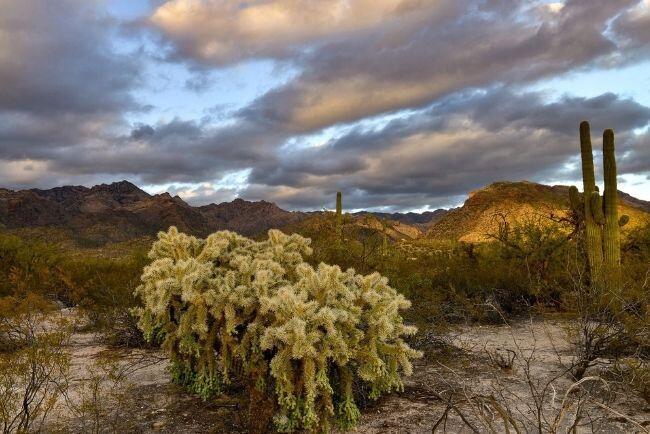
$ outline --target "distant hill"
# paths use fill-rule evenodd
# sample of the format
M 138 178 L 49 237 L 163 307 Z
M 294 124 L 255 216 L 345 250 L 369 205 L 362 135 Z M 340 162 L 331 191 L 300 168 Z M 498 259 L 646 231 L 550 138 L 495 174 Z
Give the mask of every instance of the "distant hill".
M 227 202 L 219 204 L 212 204 L 195 208 L 200 214 L 206 217 L 211 224 L 212 230 L 223 229 L 232 230 L 245 235 L 253 235 L 266 231 L 271 228 L 280 228 L 301 221 L 307 217 L 307 213 L 286 211 L 280 208 L 274 203 L 263 201 L 254 202 L 243 200 L 238 198 L 231 202 Z
M 52 241 L 71 241 L 77 245 L 92 247 L 150 237 L 172 225 L 187 233 L 203 236 L 218 230 L 228 229 L 250 236 L 261 234 L 271 228 L 298 230 L 322 212 L 307 213 L 283 210 L 273 203 L 262 201 L 253 202 L 240 199 L 234 201 L 195 207 L 168 193 L 150 195 L 128 181 L 90 187 L 74 186 L 57 187 L 47 190 L 36 189 L 16 191 L 0 188 L 0 223 L 9 230 L 27 236 L 37 236 Z M 421 213 L 379 213 L 363 211 L 352 215 L 355 223 L 373 230 L 385 231 L 392 239 L 412 239 L 421 237 L 478 241 L 485 239 L 485 234 L 494 230 L 496 213 L 504 213 L 513 218 L 532 213 L 560 213 L 568 207 L 568 186 L 549 186 L 527 182 L 499 182 L 471 193 L 462 207 L 450 210 L 438 210 Z M 632 226 L 648 220 L 650 215 L 650 203 L 621 193 L 621 212 L 630 214 Z
M 387 213 L 363 211 L 354 213 L 355 216 L 371 215 L 380 219 L 396 222 L 415 227 L 425 232 L 434 224 L 452 210 L 445 209 L 437 209 L 433 211 L 427 211 L 420 213 L 409 212 L 407 213 Z
M 173 197 L 168 193 L 150 195 L 128 181 L 99 185 L 91 188 L 76 186 L 57 187 L 49 190 L 38 189 L 15 191 L 0 188 L 0 222 L 8 229 L 48 229 L 59 234 L 63 233 L 74 239 L 96 243 L 118 242 L 148 235 L 155 235 L 158 230 L 166 230 L 171 224 L 188 233 L 204 236 L 217 230 L 228 229 L 247 235 L 252 235 L 274 227 L 280 227 L 304 218 L 305 214 L 286 211 L 269 202 L 250 202 L 239 199 L 232 202 L 198 207 L 191 206 L 177 196 Z
M 525 216 L 537 215 L 542 216 L 548 216 L 552 214 L 559 216 L 563 215 L 569 207 L 569 187 L 560 185 L 550 186 L 523 181 L 521 182 L 497 182 L 479 190 L 471 192 L 462 207 L 451 210 L 430 227 L 425 237 L 437 239 L 451 239 L 472 242 L 487 240 L 486 234 L 496 232 L 497 224 L 496 216 L 503 213 L 509 221 L 520 220 Z M 637 199 L 625 193 L 619 192 L 619 213 L 630 215 L 630 228 L 650 221 L 650 202 Z

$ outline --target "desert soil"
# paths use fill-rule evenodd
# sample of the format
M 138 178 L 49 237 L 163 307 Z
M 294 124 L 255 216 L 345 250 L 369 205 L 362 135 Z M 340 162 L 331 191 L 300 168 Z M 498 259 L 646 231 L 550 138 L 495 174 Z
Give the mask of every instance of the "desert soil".
M 416 344 L 426 355 L 415 362 L 413 375 L 406 378 L 404 391 L 383 397 L 363 408 L 362 417 L 356 432 L 361 434 L 398 433 L 431 433 L 434 425 L 444 412 L 450 391 L 463 392 L 466 396 L 483 395 L 497 395 L 500 391 L 509 390 L 503 396 L 513 414 L 531 416 L 529 405 L 534 402 L 526 372 L 525 359 L 530 358 L 529 378 L 535 385 L 546 384 L 551 378 L 559 377 L 552 384 L 556 391 L 555 406 L 559 407 L 565 390 L 571 385 L 568 375 L 561 375 L 571 359 L 571 346 L 566 337 L 566 321 L 520 321 L 511 325 L 458 327 L 442 335 L 433 335 L 420 339 Z M 236 394 L 205 402 L 171 384 L 166 359 L 158 352 L 138 350 L 119 353 L 122 360 L 130 360 L 134 367 L 128 374 L 129 393 L 122 399 L 116 414 L 120 432 L 147 433 L 246 433 L 246 397 Z M 610 388 L 608 395 L 611 411 L 589 404 L 585 405 L 584 426 L 577 432 L 632 433 L 650 429 L 650 406 L 628 394 L 618 394 Z M 75 333 L 70 344 L 75 378 L 84 378 L 92 368 L 94 361 L 108 348 L 97 344 L 98 340 L 93 334 Z M 451 414 L 446 423 L 440 425 L 436 431 L 453 433 L 472 432 L 455 414 Z M 510 354 L 517 354 L 511 367 L 499 367 L 498 358 L 508 359 Z M 602 396 L 604 386 L 584 383 L 582 387 L 593 387 L 594 396 Z M 477 418 L 467 409 L 467 419 L 474 424 Z M 612 411 L 623 413 L 635 422 L 630 421 Z M 497 430 L 503 429 L 503 423 L 497 422 Z M 566 420 L 571 421 L 570 410 Z M 556 413 L 549 411 L 548 418 Z

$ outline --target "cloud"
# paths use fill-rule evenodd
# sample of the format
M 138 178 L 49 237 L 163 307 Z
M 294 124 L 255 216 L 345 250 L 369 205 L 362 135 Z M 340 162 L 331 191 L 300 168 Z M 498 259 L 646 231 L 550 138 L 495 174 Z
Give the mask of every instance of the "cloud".
M 33 161 L 32 167 L 39 167 L 39 171 L 22 172 L 14 176 L 5 176 L 5 185 L 22 185 L 27 176 L 38 175 L 41 179 L 34 179 L 34 184 L 42 184 L 42 180 L 52 179 L 59 159 L 73 153 L 83 153 L 86 149 L 102 145 L 112 135 L 111 131 L 123 123 L 126 113 L 141 110 L 141 105 L 132 97 L 132 90 L 141 82 L 140 65 L 136 56 L 119 53 L 113 49 L 116 23 L 97 7 L 98 3 L 81 0 L 64 0 L 53 2 L 46 0 L 9 0 L 3 2 L 0 15 L 0 112 L 0 157 L 11 167 L 22 167 L 22 161 Z M 59 172 L 59 180 L 70 178 Z
M 242 115 L 251 119 L 283 123 L 285 127 L 299 133 L 313 131 L 340 123 L 354 122 L 365 117 L 402 109 L 427 105 L 436 99 L 467 88 L 479 88 L 501 83 L 522 84 L 576 69 L 616 63 L 634 43 L 642 42 L 641 32 L 626 31 L 626 38 L 607 33 L 610 20 L 636 9 L 639 0 L 569 0 L 558 5 L 535 1 L 491 0 L 477 1 L 461 0 L 440 2 L 383 0 L 368 7 L 367 2 L 270 0 L 246 3 L 216 1 L 176 0 L 164 4 L 152 15 L 152 23 L 164 32 L 176 49 L 176 55 L 200 62 L 213 62 L 219 65 L 248 58 L 271 57 L 292 60 L 302 72 L 285 85 L 270 91 L 244 110 Z
M 237 198 L 240 193 L 240 189 L 236 187 L 230 187 L 218 186 L 208 182 L 197 186 L 179 187 L 173 186 L 167 189 L 168 192 L 173 195 L 178 195 L 189 204 L 199 206 L 212 203 L 219 204 L 225 202 L 229 202 Z
M 628 9 L 617 17 L 614 21 L 612 26 L 615 33 L 620 37 L 627 52 L 630 52 L 637 56 L 648 56 L 650 43 L 650 1 L 644 0 L 638 3 L 636 7 Z
M 458 196 L 494 181 L 529 179 L 540 181 L 564 176 L 570 180 L 579 175 L 562 167 L 578 156 L 577 127 L 581 120 L 588 119 L 592 122 L 595 144 L 600 142 L 596 134 L 606 128 L 615 127 L 620 158 L 620 173 L 649 170 L 648 134 L 636 135 L 632 130 L 646 126 L 650 121 L 650 108 L 612 94 L 606 94 L 593 98 L 581 98 L 566 96 L 555 102 L 546 103 L 541 93 L 517 94 L 501 87 L 488 92 L 471 92 L 450 97 L 416 114 L 392 121 L 379 130 L 356 129 L 324 146 L 302 150 L 253 169 L 249 179 L 252 187 L 242 193 L 257 197 L 267 196 L 294 207 L 308 208 L 327 200 L 339 189 L 352 197 L 356 207 L 418 208 L 449 202 L 449 197 Z
M 45 176 L 73 174 L 90 179 L 97 174 L 112 174 L 121 178 L 134 178 L 146 184 L 183 183 L 174 192 L 194 204 L 218 202 L 238 196 L 253 200 L 266 199 L 292 209 L 318 209 L 329 204 L 336 190 L 344 191 L 347 203 L 356 208 L 381 207 L 394 210 L 446 206 L 451 204 L 450 199 L 497 180 L 555 179 L 561 174 L 567 179 L 577 178 L 575 171 L 562 172 L 564 164 L 578 156 L 577 126 L 582 119 L 589 119 L 593 126 L 595 144 L 599 143 L 598 133 L 612 126 L 617 132 L 620 173 L 645 173 L 650 165 L 649 133 L 636 135 L 632 132 L 650 123 L 650 108 L 610 93 L 592 98 L 566 96 L 549 103 L 541 93 L 516 93 L 503 86 L 485 92 L 468 91 L 449 96 L 422 110 L 405 113 L 380 128 L 360 125 L 320 146 L 302 147 L 302 140 L 283 129 L 242 119 L 217 127 L 207 123 L 175 119 L 153 125 L 139 124 L 128 134 L 99 142 L 97 146 L 86 146 L 83 153 L 57 148 L 40 174 Z M 248 173 L 236 188 L 207 181 L 221 179 L 233 171 L 248 169 Z M 24 184 L 31 173 L 14 172 L 14 178 Z
M 191 57 L 202 63 L 221 65 L 250 58 L 281 58 L 288 57 L 323 41 L 339 39 L 378 27 L 388 26 L 396 22 L 406 25 L 423 20 L 421 16 L 438 13 L 449 7 L 450 1 L 431 2 L 419 0 L 357 0 L 353 1 L 329 0 L 310 1 L 292 0 L 256 1 L 251 2 L 214 0 L 174 0 L 162 3 L 149 18 L 150 25 L 159 30 L 172 42 L 176 56 Z
M 3 2 L 0 18 L 0 83 L 0 106 L 3 111 L 26 112 L 36 115 L 58 115 L 62 113 L 105 113 L 138 108 L 130 92 L 139 79 L 138 59 L 125 55 L 121 55 L 112 50 L 113 42 L 111 38 L 114 25 L 108 16 L 102 13 L 95 7 L 95 3 L 82 0 L 64 0 L 53 2 L 46 0 L 9 0 Z
M 356 0 L 255 0 L 251 1 L 199 0 L 158 1 L 145 26 L 159 32 L 158 58 L 154 62 L 138 49 L 141 27 L 131 22 L 129 32 L 116 36 L 122 24 L 104 12 L 103 2 L 79 0 L 8 0 L 0 15 L 0 84 L 0 116 L 0 184 L 10 187 L 49 186 L 66 183 L 88 184 L 126 178 L 142 184 L 167 186 L 196 205 L 235 197 L 272 200 L 287 208 L 318 209 L 331 203 L 335 191 L 342 190 L 350 206 L 408 209 L 448 205 L 457 197 L 495 180 L 575 178 L 575 169 L 566 165 L 577 157 L 577 124 L 583 119 L 592 120 L 594 136 L 605 128 L 616 128 L 620 173 L 648 175 L 650 164 L 650 131 L 634 134 L 650 122 L 650 108 L 610 92 L 590 99 L 566 95 L 550 103 L 544 94 L 527 91 L 527 85 L 569 72 L 618 66 L 647 59 L 649 3 L 636 0 L 567 0 L 563 2 L 500 0 Z M 214 86 L 215 77 L 236 71 L 228 65 L 262 58 L 294 71 L 277 87 L 260 95 L 249 105 L 235 111 L 222 105 L 215 91 L 214 111 L 202 119 L 176 117 L 174 112 L 153 112 L 151 116 L 133 116 L 149 107 L 135 98 L 157 72 L 180 80 L 174 92 L 162 86 L 160 101 L 186 97 L 178 106 L 194 104 Z M 234 183 L 227 182 L 231 173 L 245 173 Z M 119 42 L 122 37 L 131 38 L 125 46 Z
M 51 167 L 57 171 L 83 174 L 117 174 L 149 184 L 192 183 L 215 179 L 235 170 L 242 170 L 272 159 L 275 151 L 287 140 L 286 134 L 266 129 L 263 125 L 252 124 L 243 120 L 223 126 L 216 127 L 206 123 L 189 120 L 173 119 L 168 122 L 161 122 L 155 125 L 137 124 L 128 135 L 117 135 L 98 138 L 95 144 L 87 143 L 81 152 L 57 148 L 50 149 L 46 156 L 52 159 Z

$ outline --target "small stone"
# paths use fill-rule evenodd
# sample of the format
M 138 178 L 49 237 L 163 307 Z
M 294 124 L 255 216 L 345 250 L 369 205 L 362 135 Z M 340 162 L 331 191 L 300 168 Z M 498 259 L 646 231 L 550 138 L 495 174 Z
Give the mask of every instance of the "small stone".
M 166 422 L 162 421 L 157 421 L 152 424 L 152 428 L 155 430 L 159 430 L 163 429 L 166 425 Z

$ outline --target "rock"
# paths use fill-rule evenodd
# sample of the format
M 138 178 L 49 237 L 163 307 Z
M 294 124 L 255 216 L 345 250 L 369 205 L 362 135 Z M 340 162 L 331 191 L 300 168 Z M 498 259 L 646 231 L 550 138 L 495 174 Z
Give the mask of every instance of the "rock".
M 152 424 L 152 428 L 155 430 L 161 430 L 166 427 L 166 422 L 164 421 L 157 421 Z

